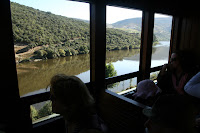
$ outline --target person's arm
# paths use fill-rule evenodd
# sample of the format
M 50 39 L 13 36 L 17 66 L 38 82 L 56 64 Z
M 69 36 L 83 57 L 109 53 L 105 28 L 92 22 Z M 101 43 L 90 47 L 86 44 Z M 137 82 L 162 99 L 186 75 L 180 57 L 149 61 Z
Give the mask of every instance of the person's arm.
M 188 84 L 192 84 L 190 85 L 200 83 L 200 72 L 199 72 L 189 80 Z
M 157 80 L 157 85 L 162 91 L 162 93 L 168 93 L 169 91 L 169 89 L 170 83 L 169 83 L 171 75 L 168 69 L 169 69 L 169 64 L 164 64 L 158 75 Z
M 158 83 L 159 83 L 166 82 L 164 81 L 168 78 L 168 74 L 167 70 L 169 67 L 169 65 L 168 64 L 164 64 L 158 75 L 157 79 Z
M 190 79 L 187 83 L 184 88 L 185 90 L 190 89 L 193 87 L 199 88 L 200 86 L 200 72 L 197 73 L 197 74 Z

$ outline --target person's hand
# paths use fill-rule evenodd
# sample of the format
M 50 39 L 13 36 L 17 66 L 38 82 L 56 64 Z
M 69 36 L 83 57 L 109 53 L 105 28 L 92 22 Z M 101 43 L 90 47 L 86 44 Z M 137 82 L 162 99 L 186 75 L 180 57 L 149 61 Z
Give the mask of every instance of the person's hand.
M 169 68 L 169 64 L 164 64 L 161 70 L 160 74 L 163 75 L 164 75 L 166 70 Z
M 169 64 L 164 64 L 162 68 L 162 70 L 163 68 L 165 72 L 166 70 L 169 66 Z

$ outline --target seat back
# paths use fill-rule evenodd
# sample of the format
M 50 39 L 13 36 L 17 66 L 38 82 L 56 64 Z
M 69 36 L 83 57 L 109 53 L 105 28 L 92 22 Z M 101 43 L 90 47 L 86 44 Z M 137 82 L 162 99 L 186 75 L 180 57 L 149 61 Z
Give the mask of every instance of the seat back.
M 120 133 L 130 133 L 128 132 L 135 133 L 144 133 L 144 124 L 147 119 L 142 113 L 143 108 L 146 106 L 135 101 L 122 96 L 121 96 L 109 91 L 110 90 L 107 90 L 103 92 L 100 95 L 98 103 L 98 108 L 99 114 L 108 126 L 109 132 Z

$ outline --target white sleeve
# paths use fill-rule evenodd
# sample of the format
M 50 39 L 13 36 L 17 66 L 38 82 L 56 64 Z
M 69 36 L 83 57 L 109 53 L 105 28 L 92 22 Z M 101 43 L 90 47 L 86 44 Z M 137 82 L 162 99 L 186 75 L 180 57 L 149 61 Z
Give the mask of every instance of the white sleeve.
M 195 96 L 200 94 L 200 72 L 197 73 L 197 74 L 190 79 L 187 83 L 184 88 L 185 92 L 189 94 L 190 95 Z

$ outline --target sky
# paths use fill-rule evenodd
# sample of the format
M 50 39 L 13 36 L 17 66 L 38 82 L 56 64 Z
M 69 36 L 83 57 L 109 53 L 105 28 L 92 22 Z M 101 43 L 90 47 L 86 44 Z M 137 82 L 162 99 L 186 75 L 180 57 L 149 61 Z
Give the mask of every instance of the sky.
M 50 12 L 54 14 L 60 15 L 72 18 L 77 18 L 85 20 L 89 20 L 90 13 L 89 8 L 89 3 L 77 2 L 66 0 L 11 0 L 9 1 L 14 2 L 41 10 L 43 11 Z M 106 23 L 111 24 L 121 20 L 127 19 L 131 18 L 142 17 L 142 11 L 130 9 L 115 7 L 111 6 L 107 6 L 106 11 Z M 167 17 L 165 14 L 164 16 L 156 13 L 155 17 Z

